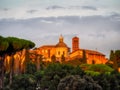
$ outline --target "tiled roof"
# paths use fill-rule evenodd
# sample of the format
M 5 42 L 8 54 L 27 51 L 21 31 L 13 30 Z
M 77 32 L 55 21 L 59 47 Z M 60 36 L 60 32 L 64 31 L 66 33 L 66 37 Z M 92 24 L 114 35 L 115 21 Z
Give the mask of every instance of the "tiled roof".
M 83 49 L 84 50 L 88 53 L 91 54 L 103 55 L 105 55 L 103 53 L 93 50 L 87 50 Z M 82 49 L 81 49 L 81 50 L 82 50 Z
M 91 54 L 95 54 L 93 55 L 97 54 L 95 55 L 101 55 L 106 56 L 102 53 L 94 50 L 83 49 L 79 49 L 70 53 L 73 53 L 80 50 L 82 51 L 85 50 L 87 52 L 85 53 Z
M 54 45 L 44 45 L 38 48 L 43 48 L 50 47 L 48 48 L 55 47 L 55 45 Z
M 56 47 L 67 47 L 67 46 L 64 42 L 60 42 L 56 44 Z

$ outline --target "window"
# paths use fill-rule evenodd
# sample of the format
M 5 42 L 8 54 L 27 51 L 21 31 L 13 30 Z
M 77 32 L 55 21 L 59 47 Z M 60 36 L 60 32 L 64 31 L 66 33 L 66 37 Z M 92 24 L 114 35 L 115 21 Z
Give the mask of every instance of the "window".
M 48 56 L 50 59 L 50 48 L 48 51 Z
M 65 51 L 63 51 L 63 55 L 65 55 Z
M 45 53 L 48 53 L 47 49 L 46 51 L 45 49 Z
M 44 50 L 42 50 L 42 53 L 44 53 Z
M 60 55 L 60 51 L 58 51 L 58 55 Z

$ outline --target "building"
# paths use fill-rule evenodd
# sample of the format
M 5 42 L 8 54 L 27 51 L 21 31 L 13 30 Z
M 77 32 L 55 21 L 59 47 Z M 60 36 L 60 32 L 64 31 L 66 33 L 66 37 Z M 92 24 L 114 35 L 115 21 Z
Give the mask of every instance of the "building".
M 8 55 L 5 56 L 5 59 L 4 64 L 7 72 L 11 71 L 10 70 L 10 67 L 12 58 L 14 58 L 14 63 L 15 63 L 13 67 L 14 69 L 14 73 L 17 74 L 24 72 L 25 72 L 25 61 L 28 60 L 26 59 L 31 60 L 36 63 L 37 67 L 38 71 L 40 67 L 40 62 L 41 60 L 53 62 L 51 61 L 55 61 L 53 60 L 57 61 L 62 62 L 63 59 L 67 61 L 71 60 L 82 59 L 85 54 L 86 58 L 86 63 L 89 64 L 105 64 L 107 62 L 107 58 L 106 60 L 105 55 L 99 52 L 94 50 L 90 50 L 84 49 L 79 48 L 80 44 L 79 46 L 79 38 L 77 37 L 73 37 L 72 40 L 72 52 L 70 52 L 70 49 L 64 41 L 64 39 L 62 35 L 59 38 L 59 40 L 57 44 L 53 45 L 44 45 L 38 48 L 31 50 L 27 51 L 29 50 L 23 49 L 22 51 L 16 52 L 16 54 L 12 57 Z M 54 60 L 53 59 L 54 56 Z
M 73 52 L 79 49 L 79 38 L 75 36 L 75 37 L 72 38 L 72 52 Z
M 97 51 L 91 50 L 82 49 L 78 49 L 78 50 L 71 52 L 70 56 L 70 60 L 78 59 L 83 58 L 83 52 L 84 50 L 86 54 L 87 64 L 105 64 L 107 62 L 107 58 L 106 60 L 105 55 Z
M 79 48 L 80 44 L 79 46 L 79 38 L 75 36 L 75 37 L 72 38 L 72 52 L 70 52 L 70 48 L 66 45 L 68 44 L 65 44 L 63 36 L 61 35 L 59 38 L 59 42 L 55 45 L 44 45 L 36 49 L 37 53 L 43 55 L 44 59 L 44 60 L 49 61 L 53 61 L 51 60 L 52 56 L 55 56 L 56 60 L 60 62 L 61 62 L 61 57 L 64 56 L 65 58 L 65 60 L 73 60 L 83 58 L 83 53 L 84 51 L 86 56 L 87 62 L 87 64 L 105 64 L 107 62 L 107 58 L 106 60 L 105 55 L 99 52 L 94 50 L 90 50 L 84 49 Z
M 69 54 L 69 50 L 70 51 L 68 46 L 64 43 L 64 39 L 62 35 L 59 37 L 59 42 L 55 45 L 44 45 L 38 48 L 37 49 L 38 54 L 39 54 L 43 55 L 45 60 L 47 61 L 51 61 L 52 56 L 55 56 L 57 61 L 61 62 L 62 55 L 63 56 L 64 56 L 66 60 Z
M 99 52 L 94 50 L 80 49 L 79 46 L 80 46 L 79 43 L 79 38 L 75 36 L 75 37 L 72 38 L 72 51 L 70 55 L 70 60 L 78 59 L 83 58 L 83 52 L 85 52 L 87 61 L 87 64 L 105 64 L 107 62 L 107 58 L 106 60 L 105 55 Z

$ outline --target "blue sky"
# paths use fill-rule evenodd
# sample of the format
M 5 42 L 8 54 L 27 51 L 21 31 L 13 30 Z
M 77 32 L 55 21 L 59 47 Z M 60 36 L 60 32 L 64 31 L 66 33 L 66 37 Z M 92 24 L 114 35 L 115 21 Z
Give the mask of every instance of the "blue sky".
M 71 46 L 71 38 L 74 36 L 78 36 L 80 39 L 80 48 L 96 50 L 96 49 L 101 52 L 108 56 L 111 49 L 116 50 L 116 49 L 120 49 L 120 0 L 0 0 L 0 35 L 7 37 L 8 36 L 13 36 L 17 37 L 31 40 L 36 43 L 36 47 L 38 47 L 45 44 L 56 44 L 58 41 L 59 36 L 62 34 L 64 37 L 66 43 L 70 48 Z

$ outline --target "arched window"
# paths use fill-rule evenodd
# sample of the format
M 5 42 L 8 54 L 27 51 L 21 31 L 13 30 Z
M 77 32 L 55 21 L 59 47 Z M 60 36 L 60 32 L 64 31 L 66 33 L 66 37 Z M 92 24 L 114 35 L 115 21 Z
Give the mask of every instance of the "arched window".
M 60 51 L 58 51 L 58 55 L 60 55 Z
M 63 55 L 65 55 L 65 51 L 63 51 Z
M 96 61 L 92 60 L 92 64 L 95 64 L 95 62 Z

